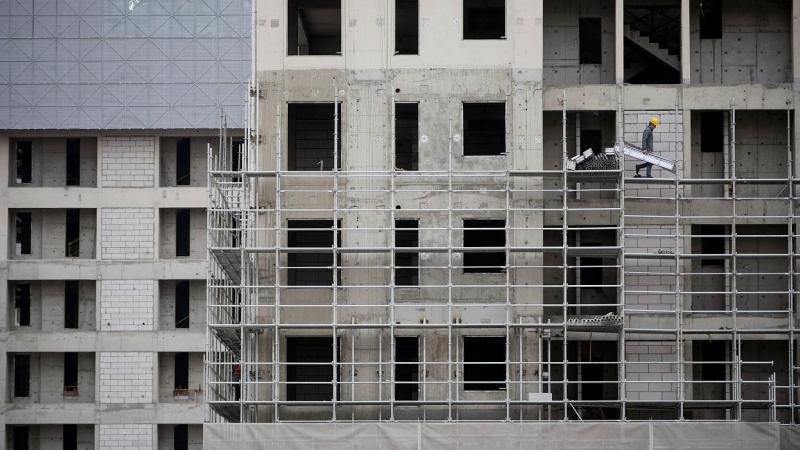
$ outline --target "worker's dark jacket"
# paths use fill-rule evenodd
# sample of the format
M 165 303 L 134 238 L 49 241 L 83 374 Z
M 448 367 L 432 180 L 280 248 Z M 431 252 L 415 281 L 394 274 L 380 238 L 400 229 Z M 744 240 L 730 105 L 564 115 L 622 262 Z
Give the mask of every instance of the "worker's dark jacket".
M 653 152 L 653 131 L 649 125 L 643 130 L 642 140 L 642 144 L 643 150 L 650 151 L 648 152 Z

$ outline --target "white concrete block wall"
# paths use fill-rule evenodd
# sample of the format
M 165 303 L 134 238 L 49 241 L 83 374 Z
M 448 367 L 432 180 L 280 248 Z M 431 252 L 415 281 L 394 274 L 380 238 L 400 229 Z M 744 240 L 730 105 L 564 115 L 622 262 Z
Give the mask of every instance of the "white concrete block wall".
M 101 214 L 101 255 L 103 259 L 122 260 L 130 260 L 153 259 L 154 255 L 154 208 L 103 208 Z
M 154 280 L 102 280 L 101 285 L 101 331 L 153 331 L 154 315 Z
M 114 424 L 110 425 L 99 425 L 99 449 L 132 450 L 151 450 L 155 448 L 155 433 L 154 429 L 155 425 L 145 424 Z
M 100 396 L 102 404 L 130 404 L 153 403 L 154 363 L 153 353 L 143 352 L 100 352 Z
M 648 342 L 629 341 L 626 346 L 625 354 L 626 360 L 626 382 L 625 387 L 627 400 L 634 401 L 675 401 L 678 397 L 678 379 L 677 348 L 674 342 Z
M 676 307 L 675 287 L 676 283 L 674 258 L 669 257 L 664 259 L 646 258 L 632 258 L 626 259 L 626 272 L 637 272 L 626 276 L 626 294 L 625 303 L 627 307 L 634 309 L 661 310 L 674 311 Z M 661 254 L 674 255 L 676 250 L 676 242 L 674 229 L 669 227 L 627 227 L 624 245 L 627 254 Z
M 155 180 L 155 139 L 152 135 L 145 137 L 102 137 L 102 187 L 153 187 Z
M 678 162 L 678 173 L 681 173 L 683 165 L 683 115 L 680 111 L 649 110 L 645 111 L 627 111 L 624 115 L 624 140 L 638 146 L 642 146 L 642 134 L 651 117 L 659 117 L 660 124 L 654 131 L 653 141 L 654 147 L 654 152 L 657 156 Z M 667 185 L 655 185 L 649 188 L 646 184 L 636 183 L 628 183 L 625 190 L 626 195 L 630 197 L 674 197 L 674 188 Z M 644 162 L 626 157 L 624 166 L 626 176 L 631 177 L 635 174 L 635 165 Z M 675 174 L 654 166 L 652 172 L 653 178 L 675 178 Z M 644 176 L 645 168 L 639 172 Z

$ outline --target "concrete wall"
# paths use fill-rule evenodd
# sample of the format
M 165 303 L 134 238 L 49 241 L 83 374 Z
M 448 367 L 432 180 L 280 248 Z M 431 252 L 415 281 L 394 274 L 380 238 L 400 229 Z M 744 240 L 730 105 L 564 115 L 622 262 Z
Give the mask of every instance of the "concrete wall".
M 174 435 L 174 431 L 175 425 L 158 425 L 158 450 L 175 450 Z M 188 425 L 189 450 L 202 450 L 203 446 L 203 425 Z
M 10 175 L 9 180 L 11 186 L 44 187 L 65 187 L 67 179 L 66 166 L 66 144 L 67 138 L 55 137 L 51 138 L 11 138 L 10 146 L 13 151 L 9 152 L 10 159 L 9 166 Z M 80 170 L 79 187 L 97 187 L 97 137 L 82 137 L 80 144 Z M 19 183 L 16 177 L 16 168 L 17 161 L 16 144 L 18 140 L 32 141 L 32 182 L 28 184 Z
M 207 148 L 209 144 L 214 148 L 219 147 L 219 138 L 215 137 L 206 137 L 204 138 L 190 138 L 190 181 L 188 186 L 197 187 L 205 187 L 207 184 Z M 177 186 L 177 141 L 182 138 L 172 137 L 161 137 L 159 146 L 160 186 L 164 187 L 171 186 Z
M 66 259 L 66 209 L 9 209 L 9 231 L 11 235 L 10 259 Z M 80 209 L 80 215 L 79 254 L 78 259 L 95 259 L 96 219 L 96 211 L 92 209 Z M 31 230 L 31 254 L 27 255 L 19 254 L 16 248 L 16 230 L 15 221 L 17 212 L 31 213 L 32 223 Z
M 206 287 L 204 282 L 200 281 L 190 281 L 189 294 L 190 300 L 189 327 L 189 331 L 204 331 L 206 323 Z M 175 280 L 161 280 L 159 283 L 159 330 L 175 330 Z
M 155 176 L 155 159 L 156 145 L 155 138 L 150 136 L 136 137 L 117 137 L 103 136 L 102 141 L 102 187 L 153 187 Z
M 159 382 L 159 403 L 188 403 L 201 404 L 203 400 L 202 387 L 203 389 L 203 369 L 204 353 L 189 353 L 189 380 L 188 389 L 195 391 L 190 393 L 181 392 L 177 397 L 175 394 L 175 353 L 158 352 Z
M 153 280 L 101 280 L 101 331 L 145 331 L 154 329 L 155 288 Z
M 63 425 L 38 425 L 39 441 L 39 450 L 63 450 Z M 95 434 L 93 425 L 77 425 L 77 434 L 78 450 L 93 450 L 95 447 Z M 36 447 L 31 448 L 36 450 Z
M 132 404 L 153 403 L 153 387 L 155 375 L 153 361 L 153 354 L 148 352 L 101 352 L 99 358 L 100 388 L 99 392 L 101 404 Z
M 172 258 L 176 258 L 176 210 L 162 208 L 160 211 L 159 234 L 160 238 L 159 247 L 159 257 L 163 259 Z M 205 210 L 195 208 L 190 210 L 190 252 L 189 259 L 202 259 L 206 257 L 206 225 L 207 219 Z
M 103 208 L 101 212 L 101 255 L 102 259 L 119 260 L 130 260 L 153 259 L 154 253 L 154 210 L 150 208 Z
M 14 376 L 13 367 L 13 357 L 9 369 L 9 390 L 11 397 L 11 403 L 18 404 L 25 404 L 40 403 L 44 404 L 79 403 L 93 403 L 95 398 L 95 355 L 91 353 L 80 353 L 78 357 L 78 395 L 64 395 L 64 353 L 33 353 L 31 358 L 30 397 L 13 397 Z

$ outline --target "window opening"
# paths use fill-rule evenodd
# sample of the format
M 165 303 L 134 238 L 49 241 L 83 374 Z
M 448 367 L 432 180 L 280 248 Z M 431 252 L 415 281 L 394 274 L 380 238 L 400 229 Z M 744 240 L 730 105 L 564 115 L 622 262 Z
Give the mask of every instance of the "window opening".
M 78 446 L 77 444 L 78 438 L 77 425 L 73 424 L 65 424 L 62 429 L 63 437 L 62 435 L 63 446 L 63 450 L 77 450 Z
M 505 0 L 464 0 L 463 7 L 464 14 L 463 21 L 463 35 L 465 40 L 475 40 L 506 39 L 505 25 L 506 21 L 505 4 Z
M 335 392 L 333 384 L 333 342 L 331 337 L 287 337 L 287 401 L 332 401 Z M 340 338 L 337 338 L 337 348 L 342 348 L 338 343 Z M 292 363 L 304 363 L 304 365 L 297 365 Z M 321 363 L 319 364 L 306 364 L 308 363 Z M 338 400 L 338 392 L 336 394 Z
M 580 137 L 581 151 L 584 151 L 588 149 L 592 150 L 594 154 L 598 154 L 603 153 L 604 149 L 602 147 L 602 135 L 600 130 L 585 130 L 581 129 L 580 132 Z
M 600 18 L 579 18 L 579 60 L 580 64 L 602 64 L 602 31 Z
M 290 103 L 288 107 L 289 136 L 288 141 L 288 169 L 294 171 L 329 171 L 333 170 L 334 158 L 333 150 L 335 144 L 339 155 L 337 167 L 341 168 L 341 122 L 342 114 L 340 108 L 338 124 L 335 118 L 335 112 L 334 103 L 318 103 L 308 104 Z M 334 129 L 335 125 L 338 130 L 339 140 L 335 142 Z
M 70 329 L 79 329 L 79 280 L 67 280 L 65 283 L 65 328 Z
M 504 337 L 464 337 L 464 390 L 504 390 L 506 378 L 505 360 L 506 356 L 506 343 Z
M 66 186 L 80 186 L 80 161 L 81 139 L 66 139 Z
M 473 219 L 464 221 L 464 247 L 505 247 L 505 220 L 482 220 Z M 501 273 L 505 270 L 506 256 L 504 249 L 499 251 L 464 251 L 464 273 Z
M 32 141 L 17 141 L 16 146 L 16 179 L 18 184 L 27 184 L 32 183 Z
M 701 254 L 706 255 L 722 255 L 726 253 L 725 248 L 725 237 L 726 231 L 724 225 L 699 225 L 699 234 L 708 237 L 700 237 L 700 242 Z M 701 260 L 701 266 L 724 266 L 724 259 L 704 259 Z
M 31 303 L 30 284 L 15 284 L 15 306 L 16 324 L 19 326 L 30 326 L 31 322 Z
M 180 424 L 175 426 L 173 432 L 174 446 L 174 450 L 188 450 L 188 425 Z
M 175 328 L 184 329 L 188 329 L 190 325 L 190 282 L 185 280 L 176 281 L 175 288 Z
M 288 41 L 288 55 L 334 55 L 341 54 L 342 27 L 341 22 L 341 0 L 288 0 L 288 19 L 287 23 Z
M 65 253 L 67 258 L 80 257 L 80 209 L 66 209 L 66 246 Z
M 14 450 L 29 450 L 29 426 L 13 426 L 13 446 Z
M 723 152 L 725 144 L 724 134 L 725 135 L 724 115 L 723 111 L 709 111 L 700 113 L 701 152 Z
M 188 389 L 189 383 L 189 354 L 186 352 L 180 352 L 175 354 L 174 367 L 175 376 L 174 379 L 174 390 L 184 390 Z
M 191 179 L 191 140 L 188 138 L 181 138 L 177 140 L 176 153 L 176 185 L 181 186 L 186 186 L 190 185 Z
M 702 0 L 700 3 L 700 39 L 721 39 L 723 30 L 722 11 L 722 0 Z
M 176 247 L 176 256 L 181 257 L 186 257 L 190 256 L 191 228 L 190 222 L 191 210 L 189 209 L 176 209 L 176 227 L 175 231 L 176 235 L 175 237 Z
M 415 286 L 419 285 L 419 252 L 411 252 L 395 251 L 395 286 Z M 395 247 L 400 248 L 414 248 L 419 247 L 419 224 L 418 220 L 395 220 Z
M 75 396 L 78 392 L 78 366 L 79 354 L 74 352 L 64 353 L 64 396 Z
M 419 0 L 395 0 L 395 54 L 404 54 L 415 55 L 419 53 Z
M 395 160 L 396 168 L 406 171 L 415 171 L 419 170 L 418 166 L 419 140 L 418 136 L 419 120 L 419 105 L 416 103 L 395 103 Z
M 15 355 L 14 360 L 14 397 L 30 397 L 30 355 Z
M 32 213 L 24 213 L 20 212 L 15 214 L 16 232 L 16 255 L 31 255 Z
M 464 139 L 463 148 L 464 156 L 497 156 L 505 154 L 506 150 L 505 129 L 505 103 L 464 103 L 463 108 L 463 115 Z
M 395 399 L 399 401 L 414 401 L 418 400 L 419 388 L 418 384 L 419 378 L 419 337 L 415 336 L 413 337 L 396 337 L 395 354 L 396 365 L 395 372 Z
M 333 252 L 328 250 L 315 252 L 293 252 L 289 254 L 288 285 L 293 286 L 333 286 Z M 333 220 L 289 220 L 288 225 L 288 247 L 293 248 L 332 248 L 334 236 Z M 337 273 L 337 284 L 341 286 L 341 269 Z M 337 246 L 341 247 L 341 236 L 338 231 Z M 337 255 L 337 266 L 341 267 L 341 255 Z

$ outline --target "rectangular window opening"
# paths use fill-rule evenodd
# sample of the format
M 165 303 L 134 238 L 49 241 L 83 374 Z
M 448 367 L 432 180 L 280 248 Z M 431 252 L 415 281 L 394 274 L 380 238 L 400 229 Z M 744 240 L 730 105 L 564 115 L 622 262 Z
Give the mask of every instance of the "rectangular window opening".
M 80 186 L 80 171 L 81 139 L 66 139 L 66 186 Z
M 32 183 L 32 141 L 16 141 L 16 180 L 18 184 L 27 184 Z
M 190 256 L 191 228 L 190 220 L 191 214 L 191 209 L 176 209 L 176 227 L 175 231 L 176 255 L 178 257 L 186 257 Z
M 335 393 L 337 397 L 339 392 L 335 392 L 333 384 L 333 341 L 331 337 L 287 337 L 287 401 L 332 401 Z M 341 348 L 338 337 L 337 340 L 337 348 Z M 304 365 L 295 365 L 290 363 L 304 363 Z M 306 364 L 308 363 L 321 363 L 319 364 Z
M 464 337 L 464 390 L 504 390 L 506 377 L 505 361 L 506 357 L 506 341 L 504 337 Z
M 315 286 L 320 287 L 333 285 L 333 252 L 328 250 L 313 252 L 289 253 L 288 285 L 293 286 Z M 334 232 L 332 220 L 289 220 L 288 244 L 289 248 L 316 248 L 321 249 L 333 247 Z M 341 286 L 341 270 L 337 270 L 337 284 Z M 341 246 L 341 236 L 338 232 L 337 246 Z M 341 267 L 341 254 L 337 259 L 337 266 Z M 339 221 L 338 228 L 342 227 Z
M 32 213 L 26 212 L 20 212 L 15 214 L 16 232 L 16 255 L 31 255 L 32 221 Z
M 581 152 L 590 149 L 592 150 L 594 154 L 598 154 L 603 153 L 602 142 L 602 134 L 600 130 L 588 130 L 580 129 L 580 146 Z
M 602 30 L 600 18 L 579 18 L 579 60 L 580 64 L 602 64 Z
M 77 425 L 73 424 L 64 424 L 62 430 L 63 450 L 77 450 L 78 446 L 78 434 Z
M 506 39 L 506 23 L 505 0 L 464 0 L 463 5 L 463 35 L 465 40 L 481 40 L 502 39 Z
M 505 247 L 506 234 L 505 229 L 505 220 L 464 220 L 464 247 Z M 464 273 L 501 273 L 505 270 L 506 260 L 506 254 L 504 250 L 496 251 L 486 251 L 464 252 Z
M 603 283 L 603 267 L 602 269 L 603 262 L 603 258 L 582 257 L 580 260 L 580 274 L 581 278 L 580 283 L 581 286 L 586 286 L 586 289 L 591 289 L 601 291 Z
M 66 209 L 66 246 L 65 253 L 67 258 L 75 258 L 80 256 L 80 209 Z
M 395 286 L 419 286 L 419 252 L 407 252 L 397 250 L 395 253 Z M 419 220 L 395 220 L 395 247 L 400 248 L 415 248 L 419 247 Z
M 395 399 L 399 401 L 417 401 L 419 394 L 419 387 L 418 383 L 419 379 L 419 337 L 415 336 L 413 337 L 396 337 L 395 354 L 396 365 L 395 372 Z
M 726 253 L 725 248 L 726 237 L 724 237 L 726 230 L 724 225 L 699 225 L 699 234 L 707 237 L 700 237 L 700 248 L 701 254 L 708 255 L 722 255 Z M 701 259 L 701 266 L 724 266 L 724 259 Z
M 231 159 L 231 171 L 239 171 L 243 170 L 244 140 L 242 139 L 233 139 L 231 142 L 231 148 L 232 152 Z
M 15 322 L 17 326 L 31 326 L 31 295 L 30 284 L 15 284 L 14 290 L 15 300 Z
M 726 361 L 726 341 L 700 341 L 700 354 L 695 361 Z M 725 367 L 725 363 L 705 363 L 701 365 L 701 381 L 726 381 Z
M 15 355 L 14 360 L 14 397 L 30 397 L 30 363 L 31 355 Z
M 180 281 L 176 281 L 175 288 L 175 328 L 180 329 L 188 329 L 190 326 L 190 281 L 182 280 Z
M 188 434 L 188 425 L 183 424 L 179 424 L 174 426 L 173 432 L 174 446 L 174 450 L 188 450 L 188 445 L 189 441 Z
M 174 380 L 174 390 L 186 390 L 189 386 L 189 354 L 186 352 L 180 352 L 175 354 L 174 369 L 175 373 Z
M 395 163 L 397 169 L 407 171 L 418 171 L 419 141 L 418 133 L 419 125 L 419 105 L 416 103 L 395 103 Z
M 65 329 L 79 329 L 79 280 L 67 280 L 65 283 Z
M 724 134 L 725 136 L 724 111 L 707 111 L 700 114 L 701 152 L 707 152 L 711 153 L 716 152 L 723 152 L 725 143 Z
M 188 138 L 181 138 L 177 140 L 176 153 L 176 185 L 181 186 L 186 186 L 190 185 L 191 177 L 191 140 Z
M 288 56 L 299 55 L 341 55 L 342 42 L 342 15 L 341 0 L 288 0 L 288 18 L 287 22 L 288 44 L 287 52 Z
M 292 171 L 332 171 L 334 164 L 334 145 L 338 154 L 337 168 L 341 168 L 341 108 L 339 112 L 339 118 L 338 123 L 335 119 L 336 112 L 334 103 L 289 103 L 288 108 L 289 135 L 288 142 L 288 169 Z M 334 135 L 339 135 L 338 141 Z
M 700 2 L 700 39 L 721 39 L 722 37 L 723 26 L 722 15 L 722 0 L 704 0 Z
M 29 426 L 13 426 L 13 450 L 29 450 Z
M 74 352 L 64 353 L 64 396 L 74 396 L 78 394 L 78 364 L 79 354 Z
M 401 54 L 414 55 L 419 54 L 419 0 L 395 0 L 395 54 Z
M 506 151 L 505 108 L 505 103 L 464 103 L 463 108 L 463 156 L 495 156 L 504 155 Z

